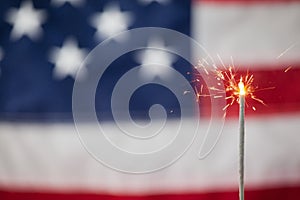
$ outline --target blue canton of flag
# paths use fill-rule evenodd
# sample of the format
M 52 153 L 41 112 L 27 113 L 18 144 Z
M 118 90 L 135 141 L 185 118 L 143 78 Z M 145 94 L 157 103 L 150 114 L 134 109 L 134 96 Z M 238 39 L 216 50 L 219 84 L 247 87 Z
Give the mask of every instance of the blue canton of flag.
M 0 13 L 0 66 L 1 70 L 0 81 L 0 112 L 1 118 L 8 119 L 61 119 L 70 117 L 72 109 L 72 90 L 75 76 L 81 63 L 91 50 L 104 40 L 126 30 L 141 27 L 162 27 L 172 29 L 190 36 L 190 1 L 173 0 L 132 0 L 112 1 L 108 0 L 96 1 L 74 0 L 27 0 L 23 1 L 17 0 L 6 0 L 1 2 Z M 145 49 L 126 54 L 114 61 L 102 78 L 101 83 L 104 87 L 96 92 L 96 111 L 103 112 L 109 119 L 111 115 L 110 108 L 110 99 L 113 88 L 120 77 L 130 69 L 138 65 L 145 64 L 153 59 L 165 65 L 173 67 L 189 79 L 190 66 L 187 62 L 175 55 L 157 53 Z M 134 95 L 130 104 L 131 112 L 140 117 L 145 117 L 147 109 L 152 105 L 158 103 L 164 105 L 169 112 L 169 116 L 180 116 L 179 105 L 173 94 L 165 88 L 150 84 L 139 89 Z M 168 72 L 160 68 L 141 71 L 141 78 L 167 78 Z M 164 36 L 154 36 L 147 43 L 165 47 Z

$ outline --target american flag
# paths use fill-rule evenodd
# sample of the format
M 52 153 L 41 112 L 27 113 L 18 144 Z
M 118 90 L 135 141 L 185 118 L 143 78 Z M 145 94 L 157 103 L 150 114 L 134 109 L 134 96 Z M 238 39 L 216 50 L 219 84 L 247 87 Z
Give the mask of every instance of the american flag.
M 206 159 L 200 161 L 196 158 L 199 147 L 197 141 L 185 155 L 171 166 L 153 173 L 137 175 L 122 173 L 103 166 L 87 153 L 78 139 L 72 118 L 72 94 L 75 78 L 82 62 L 97 45 L 121 32 L 143 27 L 160 27 L 177 31 L 193 38 L 205 48 L 215 60 L 221 61 L 227 66 L 233 62 L 240 74 L 244 74 L 250 71 L 255 76 L 255 84 L 262 88 L 275 87 L 271 90 L 258 91 L 257 95 L 265 102 L 266 106 L 253 102 L 254 110 L 249 106 L 246 111 L 246 199 L 296 199 L 300 197 L 300 140 L 299 136 L 300 98 L 299 80 L 300 70 L 300 2 L 295 0 L 258 1 L 230 0 L 105 0 L 97 1 L 75 0 L 2 0 L 0 8 L 0 188 L 0 198 L 9 200 L 26 199 L 176 199 L 238 199 L 237 148 L 237 104 L 229 108 L 223 132 L 214 150 Z M 95 106 L 97 113 L 101 113 L 99 120 L 109 126 L 113 118 L 111 108 L 111 98 L 114 87 L 121 77 L 136 66 L 152 63 L 166 65 L 176 70 L 193 85 L 194 83 L 193 65 L 183 58 L 172 54 L 146 49 L 139 49 L 117 58 L 106 71 L 101 80 L 102 87 L 96 91 Z M 132 97 L 129 106 L 131 115 L 134 120 L 148 120 L 148 109 L 154 104 L 161 104 L 174 125 L 181 120 L 180 106 L 173 93 L 157 84 L 151 84 L 139 89 Z M 141 68 L 138 78 L 151 80 L 166 79 L 177 82 L 164 67 Z M 154 35 L 145 42 L 145 46 L 169 47 L 167 35 Z M 204 55 L 197 55 L 187 42 L 187 54 L 197 59 Z M 119 143 L 130 148 L 133 144 L 125 144 L 119 138 Z M 178 85 L 183 93 L 187 92 L 184 85 Z M 126 41 L 126 37 L 121 41 L 114 41 L 116 45 Z M 184 121 L 189 121 L 191 116 L 184 116 Z M 143 163 L 128 163 L 136 166 Z M 193 109 L 194 101 L 188 109 Z M 200 100 L 200 109 L 204 109 Z M 173 129 L 166 131 L 172 133 Z

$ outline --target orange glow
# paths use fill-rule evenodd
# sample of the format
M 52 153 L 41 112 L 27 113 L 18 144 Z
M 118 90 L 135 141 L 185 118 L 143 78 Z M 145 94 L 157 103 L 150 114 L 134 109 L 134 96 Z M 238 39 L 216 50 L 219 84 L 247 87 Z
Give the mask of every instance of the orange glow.
M 239 91 L 239 95 L 243 95 L 243 97 L 246 93 L 245 87 L 244 86 L 244 82 L 243 84 L 242 79 L 241 77 L 239 84 L 238 82 Z

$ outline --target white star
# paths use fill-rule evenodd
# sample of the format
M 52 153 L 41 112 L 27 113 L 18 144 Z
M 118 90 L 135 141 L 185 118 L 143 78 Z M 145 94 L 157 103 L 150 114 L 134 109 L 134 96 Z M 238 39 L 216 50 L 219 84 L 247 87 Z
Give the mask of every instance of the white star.
M 171 2 L 171 0 L 139 0 L 139 2 L 145 5 L 145 4 L 149 4 L 153 2 L 156 2 L 162 4 L 167 4 Z
M 164 78 L 168 78 L 169 74 L 169 70 L 173 70 L 170 68 L 172 64 L 176 59 L 176 57 L 165 50 L 166 48 L 163 41 L 158 39 L 153 39 L 148 42 L 148 46 L 149 49 L 144 50 L 136 55 L 136 58 L 137 62 L 141 63 L 141 67 L 140 72 L 141 77 L 148 80 L 152 80 L 156 77 Z
M 84 48 L 79 48 L 77 43 L 74 39 L 70 38 L 66 40 L 65 40 L 61 48 L 55 47 L 50 52 L 49 58 L 50 62 L 54 63 L 55 65 L 54 72 L 53 70 L 53 75 L 55 78 L 62 79 L 69 75 L 75 78 L 77 72 L 82 62 L 85 58 L 87 54 L 87 50 L 83 49 Z M 80 78 L 82 78 L 86 74 L 82 73 Z M 83 71 L 81 70 L 81 72 L 85 72 Z
M 112 5 L 107 6 L 102 13 L 98 13 L 92 16 L 90 20 L 90 24 L 97 29 L 96 36 L 100 41 L 107 38 L 112 36 L 120 32 L 127 30 L 129 26 L 132 22 L 132 15 L 128 12 L 123 12 L 121 11 L 119 6 L 115 4 L 110 4 Z
M 20 38 L 24 35 L 26 35 L 32 39 L 32 40 L 37 39 L 41 36 L 42 32 L 41 24 L 45 21 L 46 17 L 46 13 L 43 11 L 34 9 L 33 5 L 30 1 L 26 1 L 21 4 L 21 5 L 19 9 L 17 9 L 13 8 L 9 10 L 7 14 L 6 19 L 9 23 L 13 25 L 13 28 L 11 34 L 11 39 L 16 40 Z
M 83 5 L 84 1 L 85 0 L 52 0 L 51 3 L 53 5 L 57 7 L 59 7 L 65 4 L 65 3 L 69 3 L 70 4 L 74 7 L 78 7 L 82 5 Z

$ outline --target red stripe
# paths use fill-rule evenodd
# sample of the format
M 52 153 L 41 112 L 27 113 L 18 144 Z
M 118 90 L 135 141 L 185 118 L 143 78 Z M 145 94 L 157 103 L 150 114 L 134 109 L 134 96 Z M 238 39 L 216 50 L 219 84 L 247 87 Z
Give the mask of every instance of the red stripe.
M 295 113 L 300 112 L 300 64 L 296 65 L 290 65 L 293 67 L 285 73 L 284 69 L 264 70 L 259 69 L 272 69 L 268 66 L 261 66 L 257 69 L 249 72 L 249 73 L 254 75 L 254 81 L 253 85 L 257 87 L 263 89 L 263 88 L 276 87 L 273 89 L 257 91 L 255 94 L 258 98 L 264 101 L 266 105 L 260 103 L 249 98 L 246 99 L 248 106 L 246 109 L 246 115 L 263 115 L 267 114 L 288 113 Z M 227 116 L 238 116 L 238 106 L 236 102 L 235 104 L 227 109 Z M 237 73 L 237 77 L 247 74 L 247 70 L 241 70 Z M 206 107 L 200 105 L 202 108 L 202 113 L 207 113 L 210 109 Z M 210 100 L 211 99 L 203 97 L 202 100 L 204 106 Z M 252 106 L 256 107 L 256 111 L 252 110 Z
M 267 4 L 273 3 L 277 3 L 275 4 L 282 3 L 299 2 L 299 0 L 194 0 L 194 2 L 199 3 L 205 3 L 218 4 L 222 3 L 229 4 L 254 4 L 252 3 L 259 4 L 264 4 L 269 3 Z
M 126 200 L 200 200 L 238 200 L 238 192 L 234 191 L 203 193 L 177 194 L 146 195 L 138 196 L 109 195 L 103 194 L 81 193 L 66 193 L 44 192 L 32 192 L 28 191 L 24 192 L 18 191 L 0 190 L 0 199 L 5 200 L 62 200 L 60 199 L 67 200 Z M 245 199 L 258 200 L 295 200 L 300 198 L 300 186 L 295 187 L 284 187 L 268 189 L 246 190 L 245 195 Z

